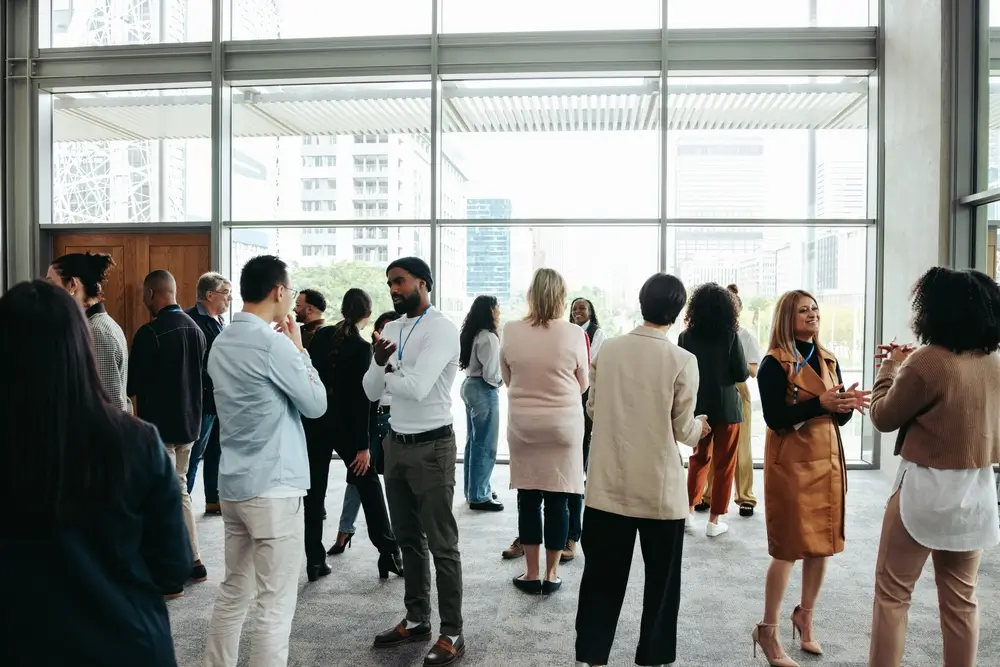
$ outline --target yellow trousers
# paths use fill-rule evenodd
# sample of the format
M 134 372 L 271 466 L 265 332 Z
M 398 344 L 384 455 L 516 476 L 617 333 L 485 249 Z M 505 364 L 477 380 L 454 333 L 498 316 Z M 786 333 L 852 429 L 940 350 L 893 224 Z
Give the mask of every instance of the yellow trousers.
M 736 493 L 736 500 L 738 504 L 745 504 L 756 507 L 757 502 L 753 492 L 753 462 L 751 446 L 751 409 L 750 394 L 746 383 L 738 383 L 737 387 L 741 396 L 744 419 L 741 425 L 737 450 L 737 459 L 735 479 Z M 702 502 L 711 505 L 711 490 L 714 473 L 710 470 L 706 486 L 702 498 Z

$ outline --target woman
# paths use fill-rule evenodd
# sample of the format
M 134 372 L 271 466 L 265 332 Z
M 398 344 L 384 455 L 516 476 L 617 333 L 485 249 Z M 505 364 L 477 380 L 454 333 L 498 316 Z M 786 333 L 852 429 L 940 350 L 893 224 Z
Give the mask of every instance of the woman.
M 753 491 L 753 462 L 751 444 L 751 396 L 746 382 L 741 382 L 736 385 L 741 399 L 743 418 L 740 428 L 737 447 L 735 476 L 736 500 L 739 506 L 739 514 L 743 517 L 753 517 L 756 501 Z M 756 378 L 759 362 L 762 355 L 757 341 L 753 334 L 740 324 L 737 334 L 747 362 L 750 378 Z M 711 488 L 714 477 L 713 471 L 709 470 L 708 479 L 702 497 L 701 503 L 695 506 L 695 511 L 708 511 L 711 504 Z M 726 289 L 731 293 L 737 308 L 737 317 L 743 311 L 743 305 L 738 293 L 738 287 L 734 284 L 729 284 Z
M 945 663 L 949 667 L 973 667 L 976 663 L 979 632 L 976 586 L 982 550 L 1000 544 L 1000 520 L 992 465 L 1000 461 L 1000 429 L 997 425 L 1000 399 L 1000 287 L 989 277 L 981 272 L 933 268 L 923 275 L 913 290 L 913 330 L 923 347 L 880 345 L 881 366 L 872 392 L 870 419 L 879 432 L 899 431 L 894 453 L 902 458 L 885 513 L 876 567 L 870 667 L 898 667 L 902 661 L 911 593 L 929 555 L 932 559 L 937 583 Z
M 350 545 L 356 529 L 355 524 L 361 505 L 361 498 L 356 485 L 348 484 L 345 489 L 342 511 L 340 518 L 338 535 L 335 542 L 328 551 L 328 555 L 338 555 L 343 553 Z M 381 473 L 385 465 L 382 453 L 382 441 L 388 433 L 391 397 L 387 392 L 379 401 L 373 404 L 376 414 L 376 425 L 370 436 L 370 450 L 371 465 L 375 467 L 377 473 Z M 372 341 L 374 345 L 376 333 L 380 334 L 386 323 L 396 319 L 400 316 L 392 310 L 379 315 L 373 326 Z
M 310 465 L 311 484 L 305 502 L 305 544 L 308 580 L 313 581 L 332 572 L 325 560 L 326 553 L 322 543 L 323 511 L 332 454 L 335 450 L 347 467 L 347 484 L 357 487 L 365 515 L 370 539 L 379 551 L 378 568 L 380 578 L 387 579 L 390 572 L 402 575 L 401 556 L 389 522 L 382 486 L 376 471 L 371 464 L 370 433 L 376 429 L 376 407 L 366 398 L 361 381 L 372 359 L 372 345 L 360 335 L 371 314 L 372 300 L 362 289 L 351 288 L 344 295 L 341 308 L 342 321 L 335 326 L 319 328 L 308 348 L 311 360 L 327 390 L 328 409 L 322 418 L 305 421 Z
M 711 432 L 700 440 L 688 462 L 689 527 L 693 526 L 693 511 L 705 486 L 710 464 L 714 471 L 711 510 L 705 534 L 711 538 L 724 534 L 729 526 L 718 519 L 728 512 L 735 470 L 737 446 L 743 414 L 742 401 L 735 384 L 745 382 L 750 375 L 738 334 L 738 314 L 730 293 L 715 283 L 706 283 L 695 289 L 688 304 L 685 321 L 686 329 L 679 335 L 678 344 L 698 358 L 699 384 L 696 413 L 706 415 Z
M 526 559 L 526 573 L 513 579 L 514 586 L 525 592 L 550 594 L 559 590 L 558 564 L 568 536 L 568 494 L 581 494 L 583 490 L 583 462 L 579 447 L 583 437 L 583 416 L 580 406 L 580 396 L 588 388 L 589 363 L 586 337 L 576 325 L 561 319 L 565 310 L 566 286 L 561 275 L 552 269 L 539 269 L 535 273 L 527 295 L 528 315 L 521 321 L 509 322 L 504 328 L 500 355 L 502 380 L 508 387 L 509 408 L 508 423 L 511 487 L 518 490 L 518 517 L 519 537 Z M 546 553 L 544 581 L 539 573 L 539 559 L 543 536 Z M 543 503 L 545 515 L 543 534 L 542 508 Z
M 660 273 L 647 280 L 638 294 L 644 323 L 629 334 L 606 342 L 600 365 L 592 368 L 588 407 L 596 422 L 595 443 L 587 490 L 583 542 L 586 557 L 576 620 L 576 664 L 607 665 L 628 581 L 638 532 L 645 566 L 645 586 L 636 661 L 637 665 L 672 664 L 676 658 L 677 620 L 680 602 L 682 548 L 688 505 L 684 471 L 678 441 L 693 445 L 709 431 L 706 421 L 694 413 L 698 372 L 696 359 L 668 340 L 667 333 L 684 306 L 687 292 L 678 278 Z
M 49 266 L 46 277 L 50 283 L 63 287 L 85 311 L 92 331 L 98 371 L 103 386 L 112 404 L 124 411 L 132 413 L 132 409 L 126 391 L 128 360 L 128 351 L 125 336 L 120 326 L 107 314 L 103 301 L 104 286 L 109 272 L 116 264 L 110 255 L 87 253 L 69 253 L 58 258 Z
M 78 303 L 65 291 L 40 280 L 14 286 L 0 301 L 0 320 L 17 325 L 3 327 L 0 337 L 5 350 L 1 380 L 4 399 L 0 404 L 4 427 L 0 436 L 0 498 L 16 511 L 7 513 L 0 567 L 11 575 L 4 586 L 17 605 L 0 614 L 6 641 L 0 642 L 0 665 L 29 665 L 46 664 L 177 666 L 163 591 L 180 586 L 188 578 L 194 562 L 183 518 L 177 477 L 155 428 L 126 414 L 109 402 L 96 370 L 91 333 Z M 51 627 L 59 628 L 56 642 Z
M 502 381 L 500 371 L 500 342 L 496 332 L 499 322 L 499 306 L 495 297 L 482 295 L 476 297 L 464 321 L 460 334 L 460 369 L 465 371 L 466 377 L 461 388 L 461 395 L 466 408 L 467 434 L 464 463 L 465 498 L 472 510 L 487 511 L 503 511 L 504 505 L 492 497 L 491 476 L 496 460 L 499 424 L 499 388 Z
M 859 390 L 856 383 L 843 392 L 841 369 L 834 355 L 824 348 L 818 339 L 820 316 L 816 299 L 808 292 L 797 290 L 784 293 L 775 305 L 768 353 L 760 364 L 757 377 L 766 427 L 764 481 L 768 551 L 772 559 L 766 576 L 764 618 L 751 632 L 755 648 L 760 645 L 771 666 L 796 667 L 798 663 L 788 658 L 776 636 L 782 600 L 795 562 L 803 559 L 801 602 L 792 613 L 793 632 L 801 636 L 800 648 L 807 653 L 822 654 L 822 648 L 812 635 L 812 614 L 824 576 L 827 558 L 843 550 L 846 471 L 839 428 L 847 424 L 856 408 L 860 413 L 869 405 L 868 392 Z

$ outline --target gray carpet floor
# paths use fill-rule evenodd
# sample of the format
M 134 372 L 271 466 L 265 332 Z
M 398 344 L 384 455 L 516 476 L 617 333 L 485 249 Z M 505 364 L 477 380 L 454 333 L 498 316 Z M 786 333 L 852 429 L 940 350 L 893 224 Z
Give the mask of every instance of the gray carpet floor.
M 584 560 L 581 555 L 560 570 L 565 585 L 557 595 L 546 598 L 526 596 L 513 588 L 509 580 L 522 572 L 523 561 L 501 561 L 499 554 L 516 535 L 515 492 L 503 490 L 499 495 L 508 508 L 502 513 L 473 513 L 456 498 L 464 571 L 464 611 L 467 651 L 462 666 L 573 666 L 577 593 Z M 768 561 L 762 505 L 754 518 L 740 519 L 733 506 L 728 534 L 709 540 L 702 525 L 685 538 L 682 604 L 677 665 L 688 667 L 734 667 L 766 664 L 762 658 L 752 659 L 749 631 L 761 615 L 763 580 Z M 346 554 L 328 559 L 335 573 L 313 584 L 307 584 L 303 568 L 297 611 L 292 629 L 289 664 L 298 667 L 340 666 L 349 667 L 419 665 L 428 646 L 417 645 L 377 652 L 371 650 L 372 636 L 403 618 L 403 580 L 379 581 L 376 569 L 377 554 L 365 535 L 362 513 L 353 547 Z M 791 641 L 791 624 L 785 619 L 780 630 L 788 653 L 803 665 L 866 666 L 870 634 L 873 575 L 883 509 L 896 461 L 889 457 L 885 471 L 851 471 L 849 481 L 846 551 L 832 559 L 815 616 L 815 634 L 827 652 L 822 658 L 800 654 Z M 178 661 L 182 667 L 200 667 L 217 584 L 224 572 L 222 517 L 200 517 L 198 525 L 203 559 L 209 570 L 209 582 L 188 587 L 185 597 L 169 603 Z M 914 594 L 904 666 L 941 666 L 942 652 L 934 585 L 929 562 Z M 995 550 L 984 555 L 979 584 L 981 619 L 979 665 L 1000 664 L 1000 553 Z M 642 561 L 637 544 L 630 584 L 609 665 L 632 665 L 641 611 Z M 340 463 L 334 463 L 328 501 L 328 540 L 335 538 L 344 485 Z M 784 620 L 798 601 L 800 576 L 797 568 L 786 601 Z M 494 488 L 506 489 L 509 469 L 499 465 L 494 475 Z M 247 665 L 248 632 L 252 622 L 248 620 L 241 648 L 241 665 Z M 196 490 L 194 503 L 200 515 L 204 500 Z M 761 489 L 760 471 L 756 472 L 756 488 Z

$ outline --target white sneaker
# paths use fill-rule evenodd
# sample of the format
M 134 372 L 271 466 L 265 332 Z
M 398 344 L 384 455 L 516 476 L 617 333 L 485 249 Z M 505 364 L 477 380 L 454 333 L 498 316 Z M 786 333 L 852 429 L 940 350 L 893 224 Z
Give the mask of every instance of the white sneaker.
M 709 537 L 715 537 L 723 534 L 727 532 L 729 528 L 728 524 L 719 521 L 718 523 L 708 523 L 706 526 L 706 535 Z
M 689 514 L 685 520 L 685 529 L 694 529 L 694 518 L 695 520 L 694 514 Z

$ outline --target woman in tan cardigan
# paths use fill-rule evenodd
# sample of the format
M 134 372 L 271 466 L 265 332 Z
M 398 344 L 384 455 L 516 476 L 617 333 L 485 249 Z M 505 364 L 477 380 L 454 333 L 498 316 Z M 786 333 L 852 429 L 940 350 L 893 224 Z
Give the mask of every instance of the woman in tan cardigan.
M 760 364 L 757 377 L 766 429 L 764 472 L 764 492 L 768 551 L 772 558 L 766 577 L 764 618 L 752 632 L 755 650 L 759 644 L 772 667 L 798 667 L 795 661 L 787 657 L 776 635 L 781 605 L 795 562 L 803 559 L 801 603 L 792 612 L 793 633 L 801 634 L 801 650 L 819 655 L 823 649 L 812 637 L 812 613 L 824 577 L 827 558 L 844 550 L 844 503 L 847 483 L 843 449 L 839 429 L 847 423 L 855 409 L 862 411 L 868 406 L 868 392 L 858 390 L 856 384 L 844 392 L 839 362 L 819 341 L 819 307 L 813 295 L 799 289 L 782 295 L 775 307 L 768 353 Z
M 929 555 L 934 562 L 946 667 L 973 667 L 976 663 L 979 626 L 975 588 L 982 550 L 1000 544 L 1000 523 L 992 464 L 1000 462 L 1000 347 L 1000 289 L 992 279 L 980 272 L 932 268 L 917 282 L 913 294 L 913 331 L 923 346 L 918 349 L 892 344 L 880 347 L 881 365 L 871 398 L 871 422 L 880 432 L 898 431 L 895 454 L 902 458 L 885 513 L 876 568 L 872 635 L 869 663 L 870 667 L 898 667 L 902 661 L 911 593 Z

